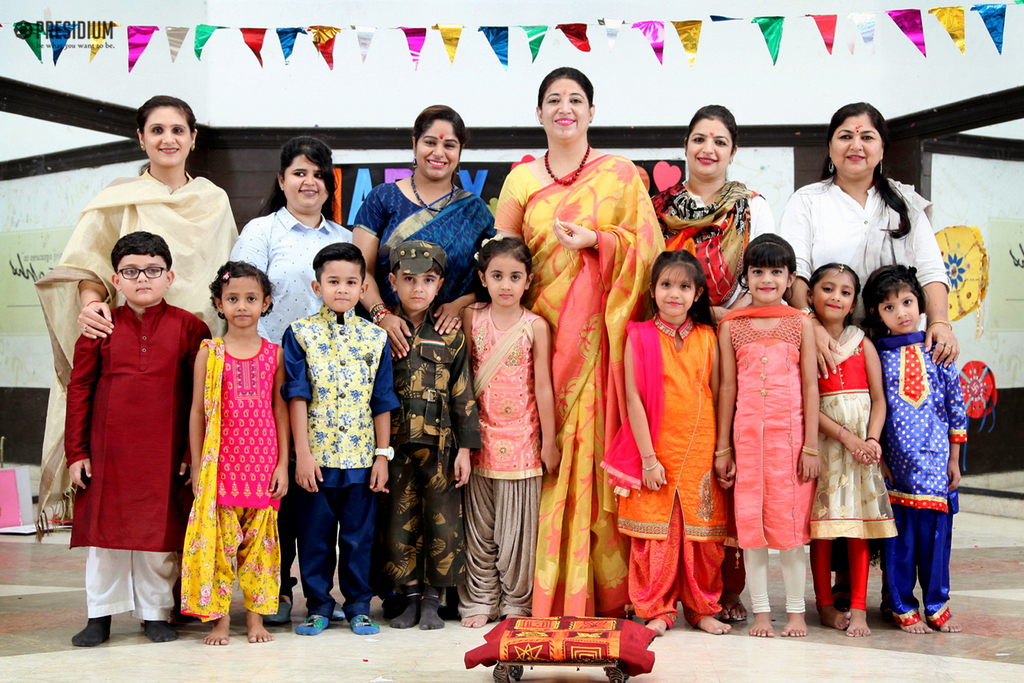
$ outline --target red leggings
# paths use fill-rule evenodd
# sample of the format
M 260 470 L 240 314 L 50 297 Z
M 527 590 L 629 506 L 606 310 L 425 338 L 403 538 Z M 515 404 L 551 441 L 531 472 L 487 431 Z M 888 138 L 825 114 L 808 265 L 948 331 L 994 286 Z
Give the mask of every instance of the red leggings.
M 851 583 L 851 609 L 866 610 L 866 598 L 869 567 L 869 548 L 867 539 L 853 538 L 846 538 L 848 552 Z M 833 605 L 831 564 L 832 540 L 812 540 L 810 558 L 811 568 L 817 607 Z

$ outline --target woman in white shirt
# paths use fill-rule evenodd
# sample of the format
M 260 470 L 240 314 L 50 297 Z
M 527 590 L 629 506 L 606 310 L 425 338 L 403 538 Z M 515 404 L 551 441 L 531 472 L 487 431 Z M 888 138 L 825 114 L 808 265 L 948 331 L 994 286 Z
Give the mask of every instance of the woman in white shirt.
M 924 306 L 928 321 L 925 349 L 931 351 L 935 362 L 954 362 L 959 354 L 959 347 L 948 318 L 948 282 L 944 262 L 930 223 L 931 203 L 916 193 L 912 187 L 887 178 L 883 172 L 883 156 L 890 140 L 885 118 L 869 103 L 852 103 L 841 108 L 832 116 L 827 137 L 829 154 L 824 163 L 821 181 L 801 188 L 790 198 L 783 215 L 779 232 L 794 248 L 797 258 L 797 279 L 792 288 L 790 304 L 799 308 L 809 307 L 808 279 L 815 268 L 830 262 L 843 263 L 851 267 L 863 281 L 875 270 L 884 265 L 900 264 L 916 268 L 926 299 Z M 826 378 L 835 368 L 829 349 L 833 344 L 821 326 L 815 325 L 820 371 Z M 863 319 L 863 309 L 858 305 L 855 318 Z
M 734 117 L 727 108 L 717 105 L 709 105 L 697 110 L 689 125 L 685 145 L 687 179 L 652 198 L 665 236 L 667 250 L 687 250 L 694 254 L 703 266 L 716 319 L 720 318 L 727 309 L 745 306 L 750 300 L 739 283 L 743 253 L 750 239 L 762 233 L 774 231 L 775 226 L 770 207 L 765 198 L 736 181 L 727 181 L 727 171 L 737 152 L 738 129 Z

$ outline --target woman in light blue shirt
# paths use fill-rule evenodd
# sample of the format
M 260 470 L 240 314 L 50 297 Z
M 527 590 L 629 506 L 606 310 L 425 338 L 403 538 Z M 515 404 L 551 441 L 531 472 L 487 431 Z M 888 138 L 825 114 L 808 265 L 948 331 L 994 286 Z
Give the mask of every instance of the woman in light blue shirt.
M 315 278 L 312 263 L 317 252 L 329 243 L 352 242 L 352 232 L 346 228 L 325 218 L 324 213 L 332 216 L 335 190 L 332 153 L 325 143 L 313 137 L 293 137 L 281 150 L 280 167 L 274 187 L 259 216 L 245 226 L 231 253 L 231 259 L 250 263 L 267 273 L 273 286 L 273 307 L 267 316 L 259 320 L 258 329 L 261 337 L 281 345 L 285 329 L 294 321 L 320 311 L 322 301 L 312 292 L 311 283 Z M 291 494 L 282 499 L 278 518 L 281 552 L 281 588 L 278 614 L 263 618 L 267 624 L 284 624 L 290 621 L 292 592 L 297 580 L 290 574 L 296 555 L 295 503 Z M 289 475 L 294 486 L 294 464 Z

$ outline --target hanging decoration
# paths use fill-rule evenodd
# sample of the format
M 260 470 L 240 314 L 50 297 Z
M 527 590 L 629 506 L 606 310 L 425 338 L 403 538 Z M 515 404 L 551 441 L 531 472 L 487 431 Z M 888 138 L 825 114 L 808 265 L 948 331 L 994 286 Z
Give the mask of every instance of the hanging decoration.
M 599 24 L 605 27 L 610 50 L 613 48 L 620 29 L 624 23 L 624 20 L 603 18 L 599 20 Z
M 751 23 L 755 23 L 759 25 L 772 59 L 774 65 L 776 65 L 783 32 L 784 17 L 778 16 L 773 16 L 769 17 L 757 17 L 753 19 Z
M 312 36 L 313 43 L 321 55 L 328 66 L 329 70 L 333 70 L 334 63 L 333 54 L 336 36 L 341 30 L 340 28 L 331 26 L 315 25 L 317 26 L 310 26 L 308 30 Z
M 375 30 L 376 29 L 371 27 L 355 26 L 350 27 L 356 31 L 359 50 L 361 55 L 362 61 L 365 64 L 366 59 L 368 52 Z
M 1006 5 L 1002 4 L 979 4 L 972 7 L 972 11 L 976 11 L 981 16 L 990 35 L 1000 55 L 1002 52 Z
M 584 23 L 572 23 L 570 24 L 560 24 L 556 25 L 556 29 L 561 30 L 568 39 L 572 45 L 582 52 L 591 52 L 591 47 L 587 35 L 587 25 Z
M 935 16 L 945 29 L 962 54 L 965 54 L 965 8 L 962 6 L 949 6 L 945 7 L 938 7 L 930 9 L 929 13 Z
M 673 21 L 672 23 L 675 28 L 681 42 L 689 60 L 690 67 L 693 67 L 698 48 L 702 24 L 701 20 L 691 20 L 689 21 Z
M 15 36 L 25 41 L 37 58 L 40 63 L 42 63 L 41 50 L 41 39 L 42 29 L 39 24 L 25 21 L 19 21 L 14 24 Z
M 536 59 L 541 45 L 548 30 L 548 26 L 544 25 L 532 25 L 530 26 L 519 26 L 526 32 L 532 56 L 531 61 L 531 65 Z
M 190 29 L 189 27 L 166 27 L 165 30 L 167 37 L 172 64 L 175 62 L 187 34 Z
M 253 53 L 257 59 L 262 68 L 263 62 L 261 52 L 265 38 L 266 29 L 262 28 L 242 28 L 240 31 L 245 43 Z
M 922 55 L 926 57 L 926 49 L 922 21 L 921 9 L 905 9 L 903 10 L 893 10 L 887 11 L 888 15 L 913 44 L 918 48 Z
M 855 24 L 865 46 L 871 49 L 873 55 L 875 52 L 874 42 L 875 24 L 875 13 L 852 13 L 848 16 Z M 851 36 L 848 45 L 851 54 L 854 54 L 855 37 Z
M 710 15 L 711 20 L 715 23 L 729 21 L 737 21 L 741 19 L 736 17 L 731 17 L 719 15 Z
M 960 374 L 961 387 L 964 395 L 965 411 L 968 417 L 983 420 L 977 429 L 979 433 L 984 427 L 990 414 L 992 417 L 992 423 L 987 431 L 993 431 L 995 424 L 995 409 L 998 399 L 998 394 L 995 379 L 989 367 L 981 361 L 968 361 L 962 368 Z
M 104 45 L 106 39 L 102 32 L 97 33 L 99 34 L 90 33 L 90 55 L 89 62 L 91 63 L 98 52 Z M 115 27 L 119 27 L 120 25 L 113 22 L 110 26 Z
M 463 28 L 463 25 L 436 24 L 431 28 L 440 32 L 444 45 L 449 57 L 451 64 L 454 64 L 454 60 Z
M 988 282 L 989 259 L 983 244 L 979 229 L 975 226 L 960 225 L 945 228 L 936 234 L 936 239 L 942 253 L 950 288 L 948 296 L 949 312 L 949 320 L 954 321 L 961 319 L 973 311 L 978 310 L 978 321 L 976 327 L 976 337 L 981 335 L 981 305 L 986 295 Z
M 63 51 L 72 32 L 73 24 L 63 23 L 56 23 L 51 26 L 48 36 L 51 44 L 53 62 L 55 66 L 60 56 Z
M 127 31 L 128 45 L 129 49 L 128 54 L 128 71 L 130 73 L 149 44 L 153 33 L 161 29 L 157 26 L 128 26 Z
M 426 32 L 426 28 L 404 27 L 399 27 L 405 34 L 409 50 L 414 66 L 414 70 L 418 70 L 420 56 L 425 39 Z
M 223 27 L 201 24 L 196 26 L 194 37 L 194 50 L 198 61 L 201 60 L 201 55 L 206 44 L 215 31 Z
M 651 46 L 660 64 L 663 64 L 664 34 L 664 22 L 660 21 L 640 21 L 632 24 L 632 28 L 640 30 L 647 39 Z
M 282 51 L 285 65 L 288 65 L 291 56 L 293 52 L 296 38 L 299 33 L 306 34 L 306 29 L 299 27 L 293 27 L 289 28 L 277 28 L 276 32 L 278 36 Z
M 495 54 L 502 65 L 507 71 L 508 67 L 508 27 L 481 27 L 477 30 L 483 33 L 491 46 Z
M 837 20 L 837 15 L 805 15 L 813 18 L 821 35 L 828 53 L 831 55 L 833 50 Z

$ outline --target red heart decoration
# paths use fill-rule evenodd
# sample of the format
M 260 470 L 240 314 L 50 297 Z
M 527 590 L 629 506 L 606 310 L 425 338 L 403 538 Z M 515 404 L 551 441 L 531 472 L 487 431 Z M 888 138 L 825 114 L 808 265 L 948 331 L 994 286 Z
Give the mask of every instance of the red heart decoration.
M 519 161 L 512 164 L 513 169 L 522 164 L 531 162 L 535 160 L 534 156 L 527 154 Z
M 679 183 L 682 178 L 682 169 L 679 167 L 664 161 L 660 161 L 655 164 L 653 171 L 653 176 L 655 184 L 659 192 L 667 189 Z

